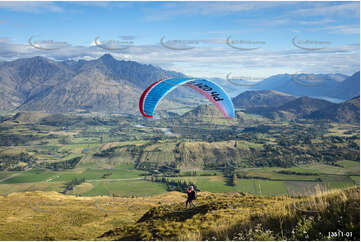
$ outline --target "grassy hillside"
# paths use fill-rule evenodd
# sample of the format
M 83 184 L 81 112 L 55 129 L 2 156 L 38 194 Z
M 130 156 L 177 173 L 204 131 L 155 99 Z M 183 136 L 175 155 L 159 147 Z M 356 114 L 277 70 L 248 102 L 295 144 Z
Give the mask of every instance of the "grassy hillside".
M 323 192 L 319 191 L 316 195 L 304 197 L 294 197 L 284 196 L 268 197 L 256 196 L 245 193 L 223 193 L 217 194 L 205 192 L 201 192 L 195 202 L 197 208 L 189 209 L 184 209 L 185 195 L 178 192 L 171 192 L 149 197 L 110 197 L 106 196 L 88 197 L 65 196 L 54 192 L 36 192 L 14 193 L 0 197 L 0 215 L 3 219 L 0 223 L 0 240 L 324 240 L 359 240 L 359 186 L 346 189 Z M 335 235 L 328 232 L 342 232 Z
M 359 240 L 359 188 L 351 188 L 346 190 L 339 190 L 326 193 L 320 192 L 316 195 L 308 197 L 257 197 L 239 193 L 217 195 L 206 193 L 201 195 L 196 202 L 197 207 L 192 209 L 184 210 L 184 205 L 179 203 L 168 206 L 163 206 L 152 208 L 146 213 L 134 224 L 117 228 L 104 234 L 100 239 L 125 240 L 329 240 L 333 239 L 340 240 Z M 335 231 L 336 235 L 328 232 Z M 336 231 L 343 231 L 342 235 Z
M 296 99 L 294 96 L 284 93 L 272 90 L 260 90 L 258 91 L 246 91 L 240 94 L 234 98 L 232 100 L 235 107 L 239 108 L 262 107 L 277 107 Z
M 135 222 L 147 211 L 161 201 L 168 203 L 179 202 L 185 199 L 181 193 L 170 193 L 160 196 L 131 198 L 129 197 L 111 197 L 107 196 L 89 197 L 80 197 L 64 195 L 54 192 L 25 192 L 23 193 L 13 193 L 6 196 L 0 196 L 0 217 L 3 219 L 0 223 L 0 240 L 94 240 L 99 236 L 110 229 L 126 224 L 131 224 Z

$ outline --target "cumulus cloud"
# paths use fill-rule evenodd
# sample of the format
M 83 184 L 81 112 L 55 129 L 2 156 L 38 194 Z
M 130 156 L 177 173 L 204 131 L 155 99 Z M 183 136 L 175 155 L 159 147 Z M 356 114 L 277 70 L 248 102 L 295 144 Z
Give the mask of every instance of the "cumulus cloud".
M 310 4 L 308 7 L 304 7 L 296 10 L 294 10 L 290 13 L 293 15 L 304 16 L 341 16 L 346 17 L 344 16 L 359 18 L 360 14 L 360 6 L 359 2 L 352 2 L 350 3 L 346 3 L 338 4 L 340 3 L 335 4 L 315 3 Z
M 0 2 L 0 9 L 3 9 L 18 12 L 36 13 L 49 12 L 62 12 L 63 10 L 64 9 L 55 3 L 49 2 L 21 2 L 15 1 L 17 2 L 12 2 L 8 1 L 10 2 Z
M 327 30 L 333 33 L 350 34 L 360 34 L 360 26 L 356 25 L 336 25 L 334 26 L 329 26 L 321 28 L 319 29 L 323 30 Z
M 294 3 L 286 2 L 224 2 L 179 2 L 176 4 L 171 3 L 165 4 L 161 4 L 156 8 L 152 9 L 148 9 L 145 13 L 145 19 L 149 21 L 159 21 L 173 18 L 181 16 L 221 16 L 230 14 L 263 9 L 272 8 L 276 8 L 280 6 L 284 6 L 289 5 Z
M 69 46 L 51 51 L 41 50 L 26 44 L 15 43 L 7 38 L 0 38 L 0 56 L 5 60 L 9 60 L 37 56 L 43 56 L 57 60 L 64 60 L 95 59 L 107 53 L 112 54 L 116 59 L 137 61 L 141 63 L 152 64 L 170 70 L 181 71 L 190 76 L 217 77 L 224 78 L 226 74 L 232 72 L 233 75 L 262 76 L 268 76 L 281 73 L 293 73 L 297 72 L 320 73 L 334 73 L 338 72 L 350 75 L 359 70 L 359 48 L 358 44 L 341 46 L 328 46 L 325 49 L 317 51 L 309 51 L 298 49 L 290 44 L 282 50 L 276 50 L 260 49 L 253 51 L 238 51 L 215 41 L 213 45 L 199 46 L 195 45 L 193 49 L 180 51 L 172 50 L 162 47 L 159 43 L 152 45 L 135 45 L 125 50 L 119 51 L 108 51 L 96 46 Z
M 299 21 L 298 23 L 302 25 L 322 25 L 330 23 L 336 22 L 336 20 L 325 18 L 327 19 L 313 20 L 307 20 Z

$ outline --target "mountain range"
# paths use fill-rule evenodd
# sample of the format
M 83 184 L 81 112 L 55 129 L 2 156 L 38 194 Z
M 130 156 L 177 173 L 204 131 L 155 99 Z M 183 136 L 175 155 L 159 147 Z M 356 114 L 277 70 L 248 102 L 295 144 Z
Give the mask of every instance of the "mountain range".
M 360 121 L 360 96 L 359 96 L 339 104 L 335 104 L 331 105 L 326 108 L 320 109 L 309 114 L 310 115 L 305 115 L 306 118 L 317 119 L 327 119 L 338 122 L 347 123 L 359 123 Z
M 13 109 L 31 111 L 56 112 L 67 112 L 82 109 L 98 112 L 127 112 L 134 113 L 138 111 L 137 107 L 139 98 L 143 90 L 154 81 L 166 77 L 186 77 L 183 74 L 171 71 L 167 71 L 155 66 L 142 64 L 132 61 L 121 61 L 114 59 L 111 55 L 107 54 L 98 59 L 89 61 L 82 60 L 78 61 L 64 61 L 60 62 L 47 59 L 43 57 L 35 57 L 0 63 L 0 110 L 11 110 Z M 181 96 L 184 90 L 177 91 L 175 96 Z
M 323 97 L 337 98 L 338 99 L 346 100 L 360 95 L 360 72 L 355 72 L 352 76 L 348 76 L 341 74 L 283 74 L 275 75 L 265 79 L 252 88 L 254 90 L 274 90 L 290 94 L 296 96 Z
M 82 111 L 114 113 L 138 113 L 138 100 L 144 89 L 156 80 L 167 77 L 187 77 L 183 73 L 168 71 L 152 65 L 143 64 L 133 61 L 118 60 L 107 54 L 95 60 L 63 61 L 56 61 L 41 57 L 25 58 L 0 63 L 0 111 L 16 110 L 21 111 L 39 111 L 52 113 Z M 339 98 L 344 100 L 359 96 L 360 82 L 360 73 L 358 72 L 349 77 L 341 74 L 299 74 L 295 75 L 283 74 L 272 76 L 264 80 L 255 87 L 258 92 L 247 91 L 238 96 L 246 88 L 236 87 L 223 79 L 217 78 L 213 80 L 218 83 L 228 92 L 232 92 L 232 96 L 237 96 L 233 99 L 235 107 L 253 109 L 275 108 L 294 100 L 301 96 L 318 97 L 323 96 Z M 198 93 L 186 88 L 178 88 L 164 99 L 159 106 L 159 110 L 189 104 L 197 104 L 194 98 L 199 97 Z M 293 81 L 295 77 L 303 80 L 312 79 L 322 80 L 319 86 L 303 86 Z
M 261 90 L 259 91 L 246 91 L 244 92 L 232 99 L 234 106 L 238 108 L 246 108 L 267 107 L 277 107 L 282 105 L 297 98 L 293 96 L 285 93 L 284 93 L 273 90 Z
M 287 94 L 272 90 L 262 90 L 260 91 L 247 91 L 232 99 L 236 108 L 240 108 L 245 109 L 245 112 L 264 116 L 270 118 L 279 118 L 291 120 L 298 118 L 304 118 L 316 120 L 320 119 L 346 123 L 360 123 L 360 96 L 351 99 L 341 103 L 335 103 L 320 99 L 303 96 L 299 97 L 292 96 Z

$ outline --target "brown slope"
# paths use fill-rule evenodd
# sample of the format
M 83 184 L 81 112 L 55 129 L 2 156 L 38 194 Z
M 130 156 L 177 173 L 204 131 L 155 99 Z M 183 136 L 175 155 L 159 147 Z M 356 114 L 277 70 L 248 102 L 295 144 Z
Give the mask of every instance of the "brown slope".
M 98 59 L 89 61 L 82 60 L 78 61 L 66 61 L 60 62 L 41 57 L 35 57 L 0 63 L 0 110 L 11 110 L 16 108 L 20 110 L 24 110 L 54 112 L 72 111 L 76 109 L 86 109 L 90 111 L 113 112 L 126 112 L 134 113 L 137 108 L 136 102 L 144 88 L 153 82 L 165 77 L 185 77 L 180 73 L 164 70 L 155 66 L 143 64 L 133 61 L 128 61 L 116 60 L 110 55 L 104 55 Z M 175 97 L 178 97 L 177 101 L 182 100 L 182 93 L 177 90 L 167 97 L 168 100 Z M 165 99 L 162 106 L 168 103 Z M 187 96 L 188 92 L 184 92 L 183 96 Z
M 120 112 L 129 111 L 131 109 L 137 110 L 137 96 L 139 96 L 140 90 L 128 82 L 121 80 L 115 81 L 109 78 L 97 69 L 91 69 L 80 73 L 65 83 L 59 84 L 39 94 L 19 108 L 23 110 L 34 110 L 50 112 L 66 112 L 73 111 L 77 109 L 83 109 L 101 112 Z
M 306 97 L 301 97 L 293 101 L 287 103 L 283 105 L 278 108 L 278 111 L 283 111 L 292 113 L 297 115 L 298 116 L 303 116 L 311 113 L 318 110 L 328 108 L 332 108 L 335 104 L 332 103 L 324 100 L 314 98 Z
M 240 94 L 236 97 L 232 99 L 233 103 L 236 108 L 245 108 L 266 107 L 277 107 L 282 105 L 288 102 L 296 99 L 296 97 L 290 95 L 285 93 L 280 92 L 273 90 L 262 90 L 258 91 L 247 91 Z
M 332 108 L 325 108 L 311 113 L 310 115 L 306 116 L 307 118 L 316 119 L 322 119 L 329 120 L 337 122 L 346 123 L 359 123 L 360 121 L 360 98 L 359 96 L 339 104 L 335 104 Z
M 71 78 L 74 74 L 72 71 L 65 67 L 60 63 L 41 57 L 34 57 L 32 58 L 20 59 L 13 61 L 0 63 L 0 110 L 8 110 L 13 109 L 20 105 L 39 93 L 67 79 Z

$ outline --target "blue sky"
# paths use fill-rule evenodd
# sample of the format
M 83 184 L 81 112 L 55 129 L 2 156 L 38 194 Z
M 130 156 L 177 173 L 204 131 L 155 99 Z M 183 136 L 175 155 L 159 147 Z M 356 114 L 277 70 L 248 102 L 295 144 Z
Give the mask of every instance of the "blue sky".
M 191 76 L 216 77 L 224 78 L 227 73 L 234 75 L 265 77 L 276 74 L 285 73 L 341 73 L 350 75 L 359 70 L 360 23 L 359 2 L 0 2 L 0 60 L 8 60 L 39 55 L 59 60 L 70 59 L 95 59 L 108 52 L 118 59 L 134 60 L 172 70 L 180 71 Z M 50 51 L 29 46 L 28 41 L 31 36 L 35 47 L 50 47 Z M 109 50 L 113 47 L 119 48 L 129 46 L 123 50 Z M 164 42 L 168 48 L 159 44 L 162 37 Z M 184 47 L 193 47 L 187 50 L 178 50 Z M 254 50 L 241 50 L 237 48 L 249 49 L 258 48 Z M 98 43 L 94 41 L 96 37 L 100 37 Z M 292 44 L 292 38 L 298 46 Z M 102 45 L 104 49 L 95 45 Z

